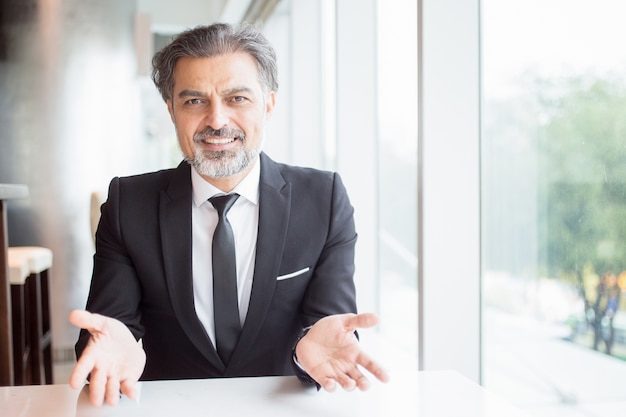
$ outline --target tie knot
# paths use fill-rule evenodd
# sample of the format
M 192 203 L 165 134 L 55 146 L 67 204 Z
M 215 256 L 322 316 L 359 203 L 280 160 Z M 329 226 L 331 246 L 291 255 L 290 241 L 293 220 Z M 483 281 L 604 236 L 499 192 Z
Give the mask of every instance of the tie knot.
M 225 195 L 215 196 L 209 199 L 211 203 L 218 212 L 219 217 L 227 215 L 226 214 L 238 198 L 239 194 L 234 193 Z

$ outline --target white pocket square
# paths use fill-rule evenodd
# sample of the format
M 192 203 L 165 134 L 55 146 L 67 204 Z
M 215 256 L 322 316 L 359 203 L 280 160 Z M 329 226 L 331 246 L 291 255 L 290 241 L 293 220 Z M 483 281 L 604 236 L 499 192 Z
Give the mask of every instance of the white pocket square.
M 302 269 L 288 274 L 282 275 L 277 277 L 277 280 L 283 280 L 287 279 L 292 278 L 305 273 L 309 271 L 311 267 L 307 267 Z

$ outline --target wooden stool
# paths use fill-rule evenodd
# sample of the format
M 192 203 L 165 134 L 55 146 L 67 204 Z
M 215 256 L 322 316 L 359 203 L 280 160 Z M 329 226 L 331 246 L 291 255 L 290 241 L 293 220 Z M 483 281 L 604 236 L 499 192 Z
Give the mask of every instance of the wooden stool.
M 28 325 L 30 322 L 29 290 L 28 286 L 32 281 L 28 279 L 30 274 L 27 260 L 24 258 L 14 257 L 8 259 L 9 276 L 11 299 L 11 309 L 13 340 L 14 385 L 28 385 L 32 383 L 31 348 L 31 337 Z
M 53 258 L 51 250 L 43 247 L 8 247 L 8 253 L 9 265 L 20 265 L 26 262 L 28 273 L 25 283 L 21 285 L 22 295 L 22 302 L 20 302 L 20 284 L 17 283 L 14 296 L 14 286 L 12 282 L 12 295 L 14 323 L 16 322 L 15 316 L 23 316 L 26 328 L 25 344 L 30 346 L 30 381 L 24 381 L 23 384 L 49 384 L 53 384 L 52 357 L 52 347 L 50 319 L 50 281 L 49 274 Z M 24 360 L 17 357 L 21 354 L 23 359 L 26 352 L 21 350 L 13 353 L 16 358 L 14 364 Z M 16 385 L 18 385 L 17 370 L 16 372 Z M 16 333 L 14 329 L 14 339 Z

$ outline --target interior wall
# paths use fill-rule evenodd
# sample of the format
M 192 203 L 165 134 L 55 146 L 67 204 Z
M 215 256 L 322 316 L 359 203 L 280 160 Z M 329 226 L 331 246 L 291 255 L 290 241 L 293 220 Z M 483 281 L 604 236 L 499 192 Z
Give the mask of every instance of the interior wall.
M 53 341 L 55 351 L 71 351 L 78 332 L 66 320 L 71 309 L 84 307 L 91 274 L 93 248 L 89 219 L 90 191 L 106 188 L 111 176 L 139 170 L 137 155 L 144 151 L 134 44 L 134 28 L 135 2 L 126 0 L 13 0 L 3 2 L 0 23 L 0 182 L 26 184 L 30 193 L 29 199 L 12 201 L 8 208 L 9 242 L 10 246 L 33 245 L 50 247 L 54 254 L 51 297 Z
M 238 18 L 244 14 L 250 0 L 177 0 L 175 3 L 170 0 L 137 0 L 137 4 L 138 12 L 150 15 L 151 21 L 152 31 L 156 33 L 171 34 L 177 33 L 182 30 L 202 24 L 209 24 L 217 20 L 220 15 L 227 9 L 232 13 L 236 13 Z

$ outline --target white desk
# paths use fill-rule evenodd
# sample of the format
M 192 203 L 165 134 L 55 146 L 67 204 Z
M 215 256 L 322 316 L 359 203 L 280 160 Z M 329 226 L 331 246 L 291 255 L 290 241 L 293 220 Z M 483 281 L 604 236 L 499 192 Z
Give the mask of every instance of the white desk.
M 348 417 L 371 416 L 400 417 L 404 416 L 435 417 L 524 417 L 522 413 L 460 374 L 452 371 L 428 371 L 430 372 L 392 373 L 390 382 L 386 384 L 372 381 L 372 387 L 366 392 L 346 392 L 339 388 L 335 393 L 318 392 L 314 389 L 305 389 L 295 377 L 269 377 L 145 382 L 141 383 L 141 395 L 137 401 L 123 398 L 117 407 L 104 406 L 100 408 L 92 407 L 88 401 L 86 388 L 79 392 L 70 389 L 68 385 L 55 385 L 0 388 L 0 409 L 3 417 L 57 417 L 144 416 L 191 417 L 195 416 L 234 417 L 266 416 L 279 417 Z

